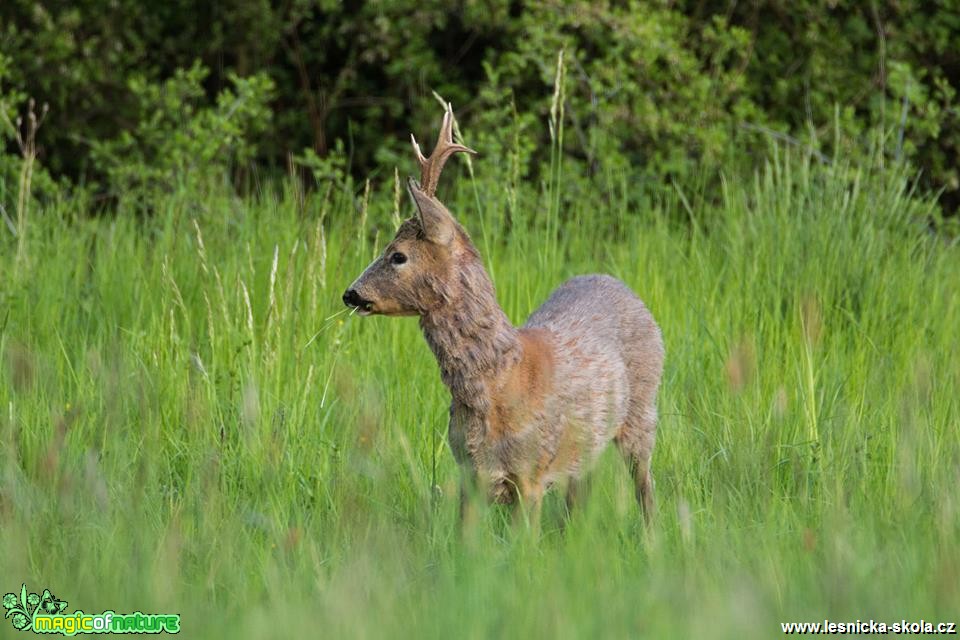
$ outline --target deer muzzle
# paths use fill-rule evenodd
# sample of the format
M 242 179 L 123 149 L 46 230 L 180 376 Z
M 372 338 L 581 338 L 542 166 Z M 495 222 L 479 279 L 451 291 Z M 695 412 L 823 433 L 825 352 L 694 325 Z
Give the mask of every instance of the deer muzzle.
M 356 310 L 359 315 L 369 315 L 372 311 L 373 302 L 363 298 L 354 288 L 350 288 L 343 294 L 342 298 L 345 305 Z

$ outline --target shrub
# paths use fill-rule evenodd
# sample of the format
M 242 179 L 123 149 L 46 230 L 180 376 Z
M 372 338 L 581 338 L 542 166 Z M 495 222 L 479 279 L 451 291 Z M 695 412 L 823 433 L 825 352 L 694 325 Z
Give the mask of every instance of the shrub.
M 151 83 L 140 77 L 132 78 L 128 86 L 137 100 L 136 125 L 132 130 L 121 131 L 115 138 L 92 142 L 92 160 L 105 174 L 110 194 L 118 198 L 131 197 L 141 199 L 182 185 L 195 186 L 227 175 L 231 168 L 240 166 L 252 159 L 256 148 L 253 139 L 269 127 L 270 113 L 267 105 L 273 90 L 273 82 L 262 74 L 243 79 L 231 74 L 232 89 L 225 89 L 218 94 L 214 104 L 208 104 L 201 84 L 208 72 L 198 63 L 186 70 L 177 71 L 173 77 L 162 83 Z
M 960 15 L 944 2 L 863 3 L 852 0 L 764 0 L 748 3 L 725 0 L 629 0 L 625 2 L 468 0 L 454 4 L 433 0 L 356 1 L 302 0 L 279 4 L 258 0 L 233 0 L 212 4 L 174 0 L 156 8 L 131 0 L 37 3 L 30 0 L 10 0 L 0 5 L 0 50 L 9 55 L 8 85 L 51 105 L 49 123 L 39 137 L 41 161 L 56 176 L 115 184 L 163 182 L 186 155 L 200 156 L 200 127 L 212 126 L 212 141 L 224 131 L 191 111 L 215 103 L 222 91 L 241 96 L 235 78 L 270 77 L 275 90 L 257 89 L 272 117 L 253 126 L 250 114 L 234 114 L 248 147 L 238 154 L 279 170 L 308 148 L 320 159 L 335 153 L 339 139 L 347 171 L 360 178 L 407 158 L 406 142 L 411 125 L 421 137 L 436 118 L 434 91 L 453 102 L 463 123 L 484 150 L 515 149 L 510 172 L 523 178 L 552 151 L 549 123 L 558 51 L 566 60 L 563 146 L 569 175 L 595 176 L 607 167 L 630 169 L 635 186 L 667 184 L 696 172 L 756 163 L 757 151 L 774 137 L 825 157 L 855 154 L 917 164 L 926 187 L 944 192 L 941 200 L 950 211 L 960 205 L 960 110 L 957 105 L 960 65 L 953 40 L 960 29 Z M 166 164 L 135 180 L 115 159 L 146 141 L 148 150 L 141 160 Z M 174 143 L 150 132 L 158 107 L 172 117 L 160 117 L 160 132 L 173 133 L 190 119 L 193 132 L 173 137 L 187 147 L 173 160 L 162 159 Z M 190 103 L 186 111 L 157 96 L 161 86 Z M 521 146 L 500 140 L 520 132 L 525 141 Z

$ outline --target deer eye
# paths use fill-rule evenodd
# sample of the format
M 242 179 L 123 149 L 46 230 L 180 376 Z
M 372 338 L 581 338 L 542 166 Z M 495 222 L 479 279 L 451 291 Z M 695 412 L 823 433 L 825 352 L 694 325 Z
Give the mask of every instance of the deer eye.
M 400 252 L 395 252 L 391 254 L 389 259 L 392 264 L 397 265 L 403 264 L 407 262 L 407 256 Z

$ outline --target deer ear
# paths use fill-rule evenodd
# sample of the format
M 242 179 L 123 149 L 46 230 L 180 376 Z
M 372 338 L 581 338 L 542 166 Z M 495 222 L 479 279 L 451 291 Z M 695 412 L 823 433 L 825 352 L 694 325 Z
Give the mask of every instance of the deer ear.
M 443 204 L 433 196 L 427 195 L 412 177 L 408 181 L 408 190 L 414 202 L 419 220 L 425 236 L 432 242 L 442 245 L 449 245 L 454 236 L 455 222 L 452 216 Z

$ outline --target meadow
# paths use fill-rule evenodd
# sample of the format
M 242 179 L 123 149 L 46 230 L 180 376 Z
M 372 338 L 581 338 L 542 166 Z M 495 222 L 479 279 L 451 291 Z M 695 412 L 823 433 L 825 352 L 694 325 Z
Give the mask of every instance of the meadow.
M 667 353 L 654 462 L 659 513 L 644 528 L 623 463 L 612 449 L 599 462 L 588 503 L 568 517 L 560 493 L 549 496 L 539 541 L 507 526 L 495 508 L 465 537 L 457 529 L 457 469 L 445 442 L 448 396 L 415 319 L 359 318 L 344 311 L 340 294 L 383 246 L 411 207 L 388 180 L 374 189 L 327 183 L 305 192 L 289 179 L 244 198 L 217 184 L 185 187 L 155 198 L 151 215 L 88 215 L 83 202 L 65 199 L 30 208 L 21 243 L 0 232 L 0 592 L 48 588 L 75 609 L 180 613 L 185 638 L 370 637 L 779 637 L 786 621 L 960 621 L 960 302 L 960 249 L 928 228 L 932 202 L 914 192 L 908 171 L 814 161 L 777 149 L 755 174 L 717 178 L 718 187 L 660 189 L 636 200 L 629 173 L 611 174 L 567 187 L 560 171 L 541 184 L 500 184 L 486 158 L 440 190 L 483 254 L 507 314 L 518 324 L 566 278 L 579 273 L 610 272 L 634 287 L 662 326 Z M 1 620 L 2 638 L 18 635 Z

